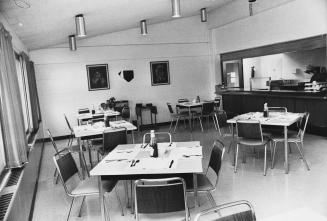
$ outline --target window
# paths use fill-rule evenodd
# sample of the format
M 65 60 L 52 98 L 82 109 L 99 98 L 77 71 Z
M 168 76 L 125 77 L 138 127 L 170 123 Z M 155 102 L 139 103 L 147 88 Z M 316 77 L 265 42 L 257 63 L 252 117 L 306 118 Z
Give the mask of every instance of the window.
M 3 143 L 3 139 L 1 127 L 0 128 L 0 173 L 2 172 L 5 167 L 6 163 L 5 158 L 4 147 Z M 1 125 L 1 121 L 0 123 Z
M 22 62 L 19 55 L 17 54 L 15 54 L 15 61 L 17 74 L 18 82 L 19 87 L 23 113 L 24 123 L 25 128 L 27 135 L 29 132 L 29 119 L 28 102 L 26 90 L 26 82 L 24 77 L 23 70 Z

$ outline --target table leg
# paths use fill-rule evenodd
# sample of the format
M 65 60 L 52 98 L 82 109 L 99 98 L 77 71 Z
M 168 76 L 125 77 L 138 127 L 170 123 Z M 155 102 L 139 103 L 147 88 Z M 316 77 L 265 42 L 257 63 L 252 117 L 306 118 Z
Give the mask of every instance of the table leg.
M 287 130 L 288 132 L 287 126 L 284 126 L 284 144 L 285 160 L 285 166 L 284 164 L 285 169 L 285 173 L 288 174 L 289 170 L 288 159 L 288 135 Z
M 104 194 L 103 192 L 102 183 L 101 176 L 98 176 L 98 179 L 99 193 L 100 208 L 101 214 L 101 219 L 102 221 L 106 221 L 105 209 L 104 200 L 104 196 L 103 198 Z
M 193 182 L 194 198 L 194 203 L 195 207 L 196 207 L 200 206 L 198 200 L 198 196 L 197 185 L 198 187 L 197 182 L 197 174 L 195 173 L 193 173 Z
M 189 107 L 189 123 L 191 134 L 192 132 L 192 121 L 191 123 L 192 118 L 191 111 L 191 107 Z
M 134 134 L 134 130 L 131 131 L 132 138 L 132 142 L 134 145 L 135 141 Z
M 230 151 L 230 148 L 232 148 L 232 144 L 233 144 L 235 138 L 234 125 L 235 124 L 231 124 L 232 139 L 230 144 L 229 147 L 228 151 Z M 236 158 L 236 152 L 234 147 L 232 151 L 233 155 L 233 161 L 232 165 L 235 166 Z
M 79 147 L 80 147 L 79 155 L 80 167 L 81 167 L 82 179 L 86 179 L 85 178 L 84 164 L 82 155 L 83 154 L 83 150 L 81 138 L 78 138 Z

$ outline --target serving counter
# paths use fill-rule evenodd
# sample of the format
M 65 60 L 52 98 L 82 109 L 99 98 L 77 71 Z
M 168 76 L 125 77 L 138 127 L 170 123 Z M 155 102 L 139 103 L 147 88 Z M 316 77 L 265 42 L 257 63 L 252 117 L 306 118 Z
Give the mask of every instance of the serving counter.
M 230 117 L 248 112 L 263 111 L 263 106 L 266 102 L 268 106 L 281 107 L 287 107 L 288 112 L 309 112 L 310 116 L 308 124 L 308 131 L 311 133 L 327 136 L 327 95 L 326 93 L 311 91 L 294 91 L 278 90 L 274 91 L 264 90 L 253 91 L 237 90 L 226 90 L 218 92 L 222 96 L 223 106 L 224 109 Z

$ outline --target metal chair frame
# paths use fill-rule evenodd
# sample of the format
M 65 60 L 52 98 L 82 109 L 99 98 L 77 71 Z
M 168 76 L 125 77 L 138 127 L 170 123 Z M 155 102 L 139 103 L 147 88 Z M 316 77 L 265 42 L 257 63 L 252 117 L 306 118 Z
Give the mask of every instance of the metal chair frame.
M 170 133 L 168 132 L 154 132 L 155 135 L 168 135 L 169 139 L 169 143 L 172 143 L 172 137 Z M 152 134 L 150 133 L 145 133 L 143 136 L 142 147 L 145 143 L 146 136 L 150 136 Z
M 189 118 L 189 116 L 188 112 L 178 113 L 174 113 L 171 103 L 167 103 L 167 106 L 169 110 L 171 119 L 169 130 L 169 132 L 171 131 L 173 124 L 174 119 L 176 121 L 174 129 L 173 133 L 174 131 L 174 134 L 178 125 L 179 120 L 182 119 L 184 120 L 184 125 L 186 128 L 186 124 L 185 120 Z
M 297 147 L 301 156 L 301 157 L 305 164 L 307 168 L 307 170 L 310 170 L 310 168 L 304 156 L 303 149 L 304 145 L 303 144 L 304 137 L 307 125 L 307 124 L 310 114 L 307 112 L 306 111 L 301 119 L 299 129 L 297 134 L 296 137 L 292 138 L 288 138 L 288 143 L 294 143 Z M 275 137 L 272 138 L 273 146 L 272 163 L 271 168 L 274 168 L 275 159 L 275 155 L 276 147 L 278 142 L 284 142 L 284 138 L 273 138 Z M 303 121 L 304 119 L 304 123 Z
M 268 112 L 287 112 L 287 108 L 285 107 L 268 107 Z
M 267 146 L 269 142 L 269 139 L 264 139 L 263 136 L 262 129 L 260 121 L 254 120 L 237 120 L 236 123 L 237 144 L 236 149 L 235 158 L 234 173 L 238 172 L 237 171 L 238 154 L 240 145 L 249 146 L 264 146 L 264 171 L 263 175 L 266 176 L 267 166 Z M 256 124 L 259 128 L 260 133 L 257 138 L 240 137 L 239 134 L 239 124 Z M 259 143 L 251 143 L 251 141 L 255 141 L 253 140 L 258 140 Z M 245 160 L 245 155 L 243 152 L 243 163 Z M 244 141 L 244 139 L 242 142 L 242 138 L 248 139 Z M 248 141 L 251 140 L 250 143 L 249 143 L 245 141 Z M 271 151 L 271 156 L 272 154 L 272 149 Z
M 184 202 L 185 210 L 185 220 L 190 220 L 190 215 L 189 210 L 187 204 L 186 185 L 184 179 L 179 177 L 171 177 L 173 178 L 153 179 L 140 179 L 135 181 L 134 183 L 135 209 L 135 216 L 137 221 L 139 220 L 139 216 L 137 200 L 137 188 L 146 187 L 162 187 L 166 186 L 166 187 L 179 185 L 183 185 Z
M 86 196 L 97 195 L 99 195 L 99 192 L 92 192 L 80 194 L 74 194 L 68 190 L 67 185 L 66 187 L 66 182 L 77 173 L 80 180 L 82 180 L 80 173 L 79 173 L 75 162 L 72 156 L 70 151 L 67 149 L 63 149 L 63 150 L 55 154 L 53 157 L 54 162 L 65 191 L 67 195 L 73 198 L 71 203 L 70 206 L 69 212 L 67 217 L 67 221 L 69 220 L 70 214 L 76 197 L 83 197 L 82 203 L 79 210 L 79 218 L 81 215 L 81 210 Z M 62 173 L 59 166 L 57 162 L 61 157 L 65 157 L 68 153 L 69 154 L 72 161 L 71 164 L 72 168 L 68 168 L 69 170 L 73 170 L 73 174 L 66 180 L 63 178 Z M 117 199 L 119 201 L 121 209 L 122 215 L 124 215 L 123 208 L 119 197 L 116 188 L 114 187 Z M 109 217 L 109 214 L 105 206 L 105 212 L 107 217 Z M 103 200 L 105 201 L 105 193 L 103 196 Z M 62 152 L 66 151 L 66 153 Z
M 220 215 L 220 211 L 224 209 L 238 206 L 243 205 L 244 205 L 248 206 L 250 213 L 251 211 L 252 219 L 250 220 L 243 220 L 242 218 L 242 221 L 256 221 L 256 218 L 255 213 L 253 207 L 249 201 L 243 200 L 241 200 L 233 202 L 223 204 L 209 209 L 203 211 L 195 215 L 194 221 L 200 221 L 200 218 L 211 213 L 216 213 L 217 211 Z M 225 217 L 220 217 L 216 219 L 215 220 L 215 221 L 224 220 Z M 239 221 L 241 221 L 240 219 Z
M 64 117 L 67 125 L 70 131 L 70 133 L 67 146 L 71 146 L 73 142 L 74 138 L 74 132 L 66 115 L 64 113 Z
M 216 206 L 216 205 L 215 201 L 211 193 L 215 191 L 217 187 L 219 179 L 219 177 L 221 169 L 221 163 L 220 166 L 218 173 L 214 172 L 216 173 L 216 179 L 211 189 L 201 190 L 198 185 L 199 190 L 198 188 L 197 192 L 200 193 L 206 193 L 209 200 L 212 205 L 212 206 Z M 212 154 L 213 149 L 215 148 L 219 148 L 221 152 L 220 162 L 222 163 L 225 151 L 225 146 L 223 142 L 217 139 L 216 139 L 213 144 L 213 147 L 211 153 Z M 210 163 L 209 161 L 209 165 L 206 171 L 205 176 L 207 176 L 210 167 Z M 194 190 L 188 190 L 188 189 L 185 191 L 190 192 L 194 192 Z M 211 158 L 211 155 L 210 156 L 210 160 L 214 161 L 216 159 Z M 214 170 L 214 168 L 210 168 L 213 170 Z

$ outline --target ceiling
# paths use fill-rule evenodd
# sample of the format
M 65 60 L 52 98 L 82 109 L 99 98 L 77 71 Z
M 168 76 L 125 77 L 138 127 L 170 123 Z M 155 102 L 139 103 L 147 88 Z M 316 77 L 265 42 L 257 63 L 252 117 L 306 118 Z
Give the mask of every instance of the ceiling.
M 29 50 L 44 48 L 54 45 L 64 43 L 68 41 L 67 36 L 75 33 L 75 25 L 74 16 L 81 13 L 84 14 L 86 24 L 87 36 L 91 37 L 99 35 L 137 27 L 140 20 L 147 19 L 148 24 L 151 24 L 171 20 L 171 0 L 25 0 L 32 7 L 25 9 L 16 6 L 13 0 L 0 0 L 0 12 L 5 18 L 18 36 Z M 180 0 L 181 4 L 181 12 L 183 17 L 193 16 L 199 14 L 199 10 L 205 6 L 209 12 L 210 11 L 234 0 Z

